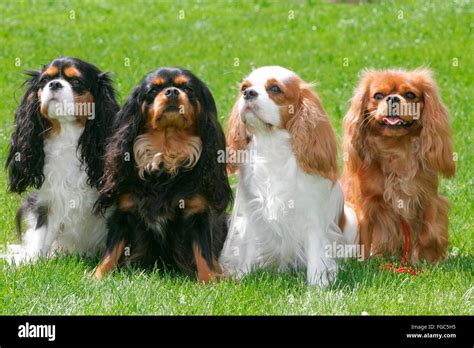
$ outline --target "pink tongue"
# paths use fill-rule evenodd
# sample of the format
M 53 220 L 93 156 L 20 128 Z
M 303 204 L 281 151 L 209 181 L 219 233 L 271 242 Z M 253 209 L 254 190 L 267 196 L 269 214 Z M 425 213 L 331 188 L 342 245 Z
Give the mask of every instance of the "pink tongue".
M 399 118 L 392 118 L 394 119 L 385 117 L 384 116 L 383 120 L 385 123 L 389 123 L 391 125 L 397 125 L 399 123 L 403 121 Z

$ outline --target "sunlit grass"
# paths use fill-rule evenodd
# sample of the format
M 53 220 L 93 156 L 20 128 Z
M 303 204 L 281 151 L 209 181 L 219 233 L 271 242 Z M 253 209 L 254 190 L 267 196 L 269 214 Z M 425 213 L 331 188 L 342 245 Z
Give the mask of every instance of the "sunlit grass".
M 0 3 L 0 84 L 0 161 L 4 163 L 15 108 L 22 94 L 23 70 L 37 69 L 58 55 L 78 56 L 112 73 L 121 103 L 145 73 L 158 67 L 179 65 L 192 70 L 208 84 L 217 102 L 220 119 L 223 126 L 237 94 L 236 84 L 253 68 L 264 65 L 282 65 L 299 73 L 305 80 L 317 83 L 317 90 L 338 134 L 342 138 L 341 122 L 361 69 L 395 67 L 414 68 L 424 64 L 434 70 L 445 103 L 451 114 L 455 147 L 458 157 L 456 178 L 450 181 L 442 180 L 440 189 L 451 201 L 450 226 L 451 251 L 455 256 L 436 266 L 422 265 L 427 273 L 417 277 L 380 271 L 378 266 L 384 260 L 375 260 L 368 263 L 351 262 L 342 269 L 335 285 L 322 291 L 306 285 L 304 274 L 252 274 L 238 284 L 230 280 L 205 287 L 181 275 L 123 269 L 101 282 L 94 281 L 90 275 L 97 260 L 82 260 L 73 256 L 15 268 L 0 260 L 0 314 L 355 314 L 473 314 L 473 249 L 472 130 L 474 126 L 472 80 L 474 74 L 472 24 L 468 1 L 447 2 L 437 1 L 372 2 L 362 5 L 322 3 L 318 1 L 262 1 L 180 1 L 139 3 L 122 1 L 98 2 L 9 1 Z M 4 252 L 7 242 L 15 242 L 14 217 L 21 198 L 6 192 L 6 177 L 4 173 L 0 178 L 1 195 L 0 248 Z

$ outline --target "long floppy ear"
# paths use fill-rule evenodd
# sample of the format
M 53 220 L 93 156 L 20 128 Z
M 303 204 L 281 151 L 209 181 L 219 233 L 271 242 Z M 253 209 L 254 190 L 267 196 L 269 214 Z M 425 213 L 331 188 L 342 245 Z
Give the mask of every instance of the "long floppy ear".
M 203 147 L 199 162 L 200 164 L 201 178 L 206 195 L 212 199 L 216 210 L 224 211 L 229 203 L 232 199 L 232 191 L 229 184 L 226 169 L 226 161 L 222 160 L 222 154 L 225 154 L 225 136 L 222 128 L 217 119 L 217 111 L 214 99 L 208 88 L 201 82 L 202 86 L 199 98 L 201 105 L 198 126 L 198 131 L 202 141 Z
M 111 134 L 106 141 L 104 160 L 105 164 L 104 173 L 99 183 L 99 197 L 93 209 L 97 212 L 102 212 L 113 203 L 125 181 L 133 177 L 134 165 L 133 142 L 138 135 L 142 127 L 143 121 L 140 105 L 142 99 L 141 92 L 142 88 L 139 85 L 131 94 L 122 108 L 117 114 L 113 121 L 113 125 L 111 130 Z
M 363 161 L 371 160 L 369 154 L 364 150 L 366 134 L 365 120 L 368 97 L 368 87 L 370 71 L 365 71 L 362 75 L 361 80 L 352 97 L 351 100 L 350 108 L 344 118 L 343 123 L 344 132 L 343 151 L 344 166 L 351 174 L 357 171 Z
M 292 148 L 301 167 L 306 173 L 318 174 L 335 182 L 338 176 L 337 155 L 337 146 L 335 134 L 329 119 L 317 95 L 308 84 L 302 83 L 300 87 L 300 94 L 299 107 L 295 110 L 296 114 L 287 122 L 286 127 L 291 136 Z
M 436 83 L 432 77 L 432 73 L 427 69 L 422 69 L 415 72 L 418 76 L 418 81 L 422 81 L 423 85 L 423 91 L 424 105 L 421 117 L 422 129 L 420 136 L 421 144 L 421 156 L 424 162 L 432 169 L 446 177 L 452 177 L 455 173 L 455 163 L 453 159 L 453 150 L 449 117 L 447 110 L 441 101 Z
M 50 127 L 48 121 L 40 115 L 40 101 L 38 95 L 38 79 L 40 75 L 40 71 L 27 71 L 29 78 L 25 83 L 28 87 L 27 91 L 22 98 L 22 102 L 18 107 L 15 114 L 14 129 L 9 146 L 6 165 L 9 175 L 9 191 L 22 194 L 28 187 L 40 188 L 44 180 L 43 168 L 45 155 L 43 150 L 44 134 Z
M 228 121 L 227 128 L 227 135 L 226 139 L 227 145 L 227 151 L 230 156 L 237 158 L 236 154 L 240 151 L 245 149 L 250 141 L 251 136 L 238 111 L 239 96 L 233 107 L 232 112 Z M 233 173 L 237 171 L 239 167 L 239 163 L 232 163 L 228 162 L 227 169 L 229 173 Z
M 112 85 L 112 81 L 108 73 L 99 73 L 96 88 L 93 92 L 95 107 L 95 112 L 87 121 L 83 132 L 79 140 L 78 145 L 81 161 L 86 165 L 86 169 L 88 176 L 88 182 L 91 186 L 98 187 L 100 178 L 102 177 L 104 168 L 104 161 L 105 143 L 111 132 L 113 121 L 120 108 L 115 98 L 115 92 Z

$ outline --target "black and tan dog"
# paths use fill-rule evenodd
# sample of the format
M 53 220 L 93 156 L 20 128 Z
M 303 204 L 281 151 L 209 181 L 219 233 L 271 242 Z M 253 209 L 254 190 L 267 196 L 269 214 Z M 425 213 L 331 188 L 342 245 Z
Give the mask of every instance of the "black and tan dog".
M 206 282 L 221 273 L 217 260 L 227 234 L 227 218 L 225 210 L 232 197 L 226 171 L 226 163 L 218 163 L 218 153 L 225 150 L 225 136 L 218 122 L 215 102 L 207 86 L 189 71 L 179 68 L 162 68 L 148 74 L 134 90 L 115 119 L 114 134 L 108 141 L 105 160 L 106 164 L 97 210 L 102 211 L 112 205 L 116 206 L 108 221 L 107 253 L 96 271 L 96 277 L 101 278 L 119 262 L 153 265 L 157 262 L 173 267 L 192 275 L 197 271 L 199 280 Z M 126 245 L 130 245 L 130 257 L 123 256 Z

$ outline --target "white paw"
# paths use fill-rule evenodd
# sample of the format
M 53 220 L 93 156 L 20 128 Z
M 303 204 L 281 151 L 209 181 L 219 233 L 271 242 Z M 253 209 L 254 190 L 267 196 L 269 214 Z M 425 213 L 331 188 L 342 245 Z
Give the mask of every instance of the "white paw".
M 329 286 L 335 279 L 337 275 L 337 270 L 324 270 L 326 271 L 308 273 L 308 283 L 311 285 L 317 286 L 321 288 L 325 288 Z
M 7 251 L 6 258 L 7 262 L 11 265 L 13 264 L 18 265 L 34 261 L 36 258 L 36 253 L 35 253 L 30 250 L 29 250 L 22 245 L 16 244 L 9 244 L 7 247 Z

